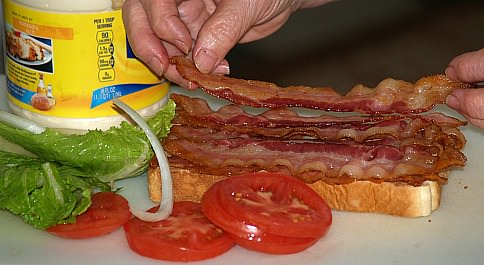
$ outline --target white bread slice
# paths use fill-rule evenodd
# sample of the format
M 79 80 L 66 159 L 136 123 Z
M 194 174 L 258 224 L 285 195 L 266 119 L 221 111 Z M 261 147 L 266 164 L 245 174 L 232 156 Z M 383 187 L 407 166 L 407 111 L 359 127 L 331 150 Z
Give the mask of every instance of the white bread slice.
M 434 181 L 426 181 L 420 186 L 413 186 L 406 184 L 396 184 L 388 182 L 376 183 L 369 181 L 357 181 L 352 183 L 340 185 L 330 185 L 318 180 L 318 182 L 309 185 L 319 194 L 323 197 L 331 208 L 346 211 L 369 212 L 380 213 L 400 216 L 411 217 L 428 216 L 440 206 L 440 201 L 442 189 L 441 185 Z
M 435 181 L 426 181 L 422 185 L 417 187 L 401 183 L 394 183 L 384 182 L 380 184 L 368 181 L 357 181 L 352 183 L 340 185 L 330 185 L 322 181 L 318 181 L 309 185 L 324 199 L 332 209 L 346 211 L 377 213 L 408 217 L 412 217 L 429 216 L 434 210 L 439 209 L 442 189 L 442 185 Z M 173 182 L 174 201 L 187 200 L 199 202 L 204 192 L 209 189 L 211 185 L 218 181 L 223 180 L 227 176 L 218 176 L 191 172 L 190 170 L 172 167 L 171 171 Z M 160 172 L 156 166 L 152 164 L 148 170 L 148 186 L 150 199 L 155 202 L 160 202 L 161 198 L 161 189 Z

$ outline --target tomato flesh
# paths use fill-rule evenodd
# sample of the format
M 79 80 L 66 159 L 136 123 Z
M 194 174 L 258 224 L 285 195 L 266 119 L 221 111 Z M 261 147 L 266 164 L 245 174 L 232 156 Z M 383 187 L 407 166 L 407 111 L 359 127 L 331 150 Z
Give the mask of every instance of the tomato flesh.
M 82 239 L 101 236 L 116 231 L 131 218 L 131 213 L 129 210 L 128 201 L 120 195 L 113 192 L 98 192 L 91 197 L 92 203 L 88 209 L 76 218 L 76 222 L 71 224 L 59 224 L 47 229 L 48 232 L 61 237 L 73 239 Z
M 255 225 L 244 222 L 236 218 L 230 214 L 222 207 L 218 201 L 218 194 L 217 192 L 223 182 L 217 182 L 204 195 L 202 201 L 202 210 L 210 220 L 227 232 L 237 244 L 245 248 L 256 251 L 272 254 L 287 254 L 299 252 L 309 247 L 319 240 L 319 238 L 301 238 L 280 236 L 267 233 Z
M 321 198 L 305 184 L 291 177 L 273 173 L 257 173 L 233 177 L 216 183 L 205 193 L 202 199 L 202 211 L 209 219 L 227 232 L 237 244 L 248 249 L 273 254 L 286 254 L 299 252 L 309 247 L 318 241 L 326 232 L 331 224 L 331 210 Z M 248 202 L 242 205 L 238 205 L 241 198 L 247 198 Z M 302 218 L 290 219 L 301 215 L 309 220 L 300 222 Z M 279 229 L 271 228 L 275 224 Z
M 240 176 L 231 177 L 224 181 L 219 190 L 220 201 L 225 204 L 224 208 L 231 214 L 249 223 L 257 223 L 258 228 L 270 233 L 294 237 L 322 237 L 327 231 L 332 222 L 331 210 L 324 200 L 313 190 L 305 184 L 293 177 L 276 173 L 262 172 L 264 173 L 248 174 Z
M 215 225 L 202 214 L 200 203 L 185 201 L 174 202 L 173 212 L 171 216 L 164 220 L 159 222 L 146 222 L 136 218 L 132 219 L 124 225 L 125 234 L 130 248 L 139 254 L 151 258 L 169 261 L 184 261 L 182 262 L 202 260 L 217 256 L 227 251 L 234 246 L 234 242 L 225 232 Z M 156 207 L 149 210 L 155 211 Z
M 230 214 L 223 208 L 219 202 L 218 197 L 218 190 L 223 182 L 217 182 L 203 195 L 202 202 L 202 212 L 215 224 L 220 227 L 225 231 L 230 234 L 241 238 L 245 238 L 250 240 L 254 240 L 261 241 L 263 236 L 264 236 L 264 232 L 257 227 L 249 223 L 243 221 L 236 218 Z

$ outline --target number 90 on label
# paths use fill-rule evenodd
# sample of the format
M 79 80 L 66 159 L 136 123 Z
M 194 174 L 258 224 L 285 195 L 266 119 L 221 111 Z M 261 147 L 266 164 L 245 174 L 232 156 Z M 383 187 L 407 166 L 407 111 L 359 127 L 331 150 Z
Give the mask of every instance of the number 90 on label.
M 109 30 L 107 31 L 98 31 L 96 37 L 98 44 L 111 43 L 113 40 L 113 31 Z

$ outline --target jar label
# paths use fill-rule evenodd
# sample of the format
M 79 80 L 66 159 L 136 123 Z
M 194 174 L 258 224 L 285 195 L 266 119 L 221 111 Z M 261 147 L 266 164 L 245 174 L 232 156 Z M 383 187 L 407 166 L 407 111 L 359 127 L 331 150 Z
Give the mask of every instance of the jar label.
M 8 101 L 24 110 L 44 115 L 65 118 L 95 118 L 118 115 L 109 100 L 120 97 L 133 108 L 139 110 L 157 103 L 164 99 L 168 92 L 169 85 L 166 80 L 155 75 L 133 55 L 126 37 L 121 10 L 107 11 L 96 13 L 66 13 L 46 11 L 35 9 L 8 0 L 4 2 L 6 66 Z

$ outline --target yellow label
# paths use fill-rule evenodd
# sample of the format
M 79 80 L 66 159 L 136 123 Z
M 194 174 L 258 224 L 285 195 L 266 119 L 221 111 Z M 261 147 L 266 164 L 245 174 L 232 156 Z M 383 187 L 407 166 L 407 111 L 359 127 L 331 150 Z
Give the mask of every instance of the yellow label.
M 8 98 L 11 103 L 25 110 L 49 116 L 65 118 L 96 118 L 117 115 L 109 101 L 114 98 L 122 97 L 123 101 L 138 110 L 157 103 L 167 95 L 169 84 L 154 74 L 134 56 L 128 44 L 120 10 L 91 13 L 67 13 L 51 12 L 34 9 L 6 0 L 4 4 L 6 51 L 6 66 Z

